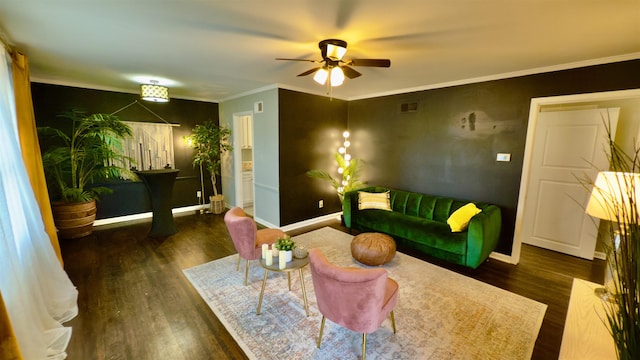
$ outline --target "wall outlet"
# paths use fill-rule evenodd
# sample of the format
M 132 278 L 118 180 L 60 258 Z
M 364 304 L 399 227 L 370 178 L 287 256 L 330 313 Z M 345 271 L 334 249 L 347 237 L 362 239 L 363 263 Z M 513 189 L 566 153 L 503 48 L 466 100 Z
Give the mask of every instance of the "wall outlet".
M 509 153 L 498 153 L 496 159 L 496 161 L 503 162 L 510 162 L 511 158 L 511 154 Z
M 197 191 L 196 196 L 199 198 L 201 198 L 202 194 L 201 195 L 201 191 Z
M 319 200 L 318 204 L 318 208 L 323 208 L 324 204 L 323 200 Z

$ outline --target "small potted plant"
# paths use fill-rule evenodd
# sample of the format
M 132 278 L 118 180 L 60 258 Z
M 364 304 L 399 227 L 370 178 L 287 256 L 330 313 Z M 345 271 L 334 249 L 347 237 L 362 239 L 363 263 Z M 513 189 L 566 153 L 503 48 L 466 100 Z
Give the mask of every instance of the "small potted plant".
M 288 262 L 292 261 L 293 255 L 293 249 L 295 249 L 296 245 L 289 235 L 285 235 L 284 237 L 280 238 L 277 239 L 275 243 L 275 248 L 279 250 L 279 252 L 284 252 L 286 257 L 286 261 Z
M 202 165 L 209 171 L 213 189 L 214 195 L 210 197 L 210 209 L 213 214 L 221 214 L 224 210 L 222 194 L 218 194 L 216 180 L 216 175 L 220 175 L 221 156 L 224 152 L 234 150 L 229 141 L 231 136 L 231 130 L 217 124 L 210 120 L 200 125 L 196 125 L 191 134 L 185 138 L 191 142 L 195 152 L 193 163 L 194 167 Z

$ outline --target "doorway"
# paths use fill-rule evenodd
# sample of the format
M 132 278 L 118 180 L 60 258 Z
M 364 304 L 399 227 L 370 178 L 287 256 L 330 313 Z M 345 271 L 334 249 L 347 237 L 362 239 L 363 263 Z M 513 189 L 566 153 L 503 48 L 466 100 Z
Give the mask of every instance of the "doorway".
M 512 251 L 509 263 L 517 264 L 519 262 L 521 249 L 524 236 L 525 208 L 528 197 L 532 195 L 527 192 L 531 181 L 535 134 L 538 129 L 541 111 L 546 107 L 552 107 L 574 106 L 587 104 L 602 107 L 602 104 L 609 106 L 617 101 L 624 101 L 633 100 L 634 104 L 640 102 L 640 89 L 573 95 L 531 99 L 531 103 L 524 157 L 523 166 L 517 210 L 515 229 Z M 634 114 L 635 120 L 640 119 L 640 115 Z M 639 131 L 636 128 L 635 135 Z
M 233 142 L 234 146 L 233 150 L 234 166 L 235 206 L 241 207 L 249 215 L 254 215 L 255 211 L 254 195 L 254 178 L 253 163 L 254 159 L 253 152 L 253 134 L 253 114 L 251 111 L 233 114 Z
M 537 127 L 533 139 L 527 195 L 523 209 L 522 242 L 539 247 L 591 260 L 593 259 L 597 236 L 597 229 L 592 218 L 584 211 L 590 194 L 584 188 L 585 184 L 593 183 L 599 170 L 608 168 L 609 161 L 605 150 L 608 145 L 607 133 L 610 132 L 614 138 L 618 120 L 619 108 L 593 108 L 544 111 L 539 114 Z M 608 119 L 607 125 L 602 119 Z

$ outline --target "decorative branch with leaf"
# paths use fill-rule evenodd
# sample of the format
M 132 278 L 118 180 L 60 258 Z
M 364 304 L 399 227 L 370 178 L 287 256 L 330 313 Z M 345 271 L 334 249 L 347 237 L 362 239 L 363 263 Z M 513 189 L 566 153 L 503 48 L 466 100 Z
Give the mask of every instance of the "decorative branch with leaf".
M 344 193 L 350 191 L 359 189 L 364 187 L 366 184 L 360 181 L 361 172 L 364 161 L 360 159 L 354 159 L 346 160 L 344 155 L 337 151 L 334 156 L 338 166 L 338 171 L 342 176 L 341 180 L 333 177 L 329 172 L 321 170 L 310 170 L 306 173 L 308 177 L 330 181 L 332 186 L 336 191 L 341 203 L 342 203 L 344 197 Z

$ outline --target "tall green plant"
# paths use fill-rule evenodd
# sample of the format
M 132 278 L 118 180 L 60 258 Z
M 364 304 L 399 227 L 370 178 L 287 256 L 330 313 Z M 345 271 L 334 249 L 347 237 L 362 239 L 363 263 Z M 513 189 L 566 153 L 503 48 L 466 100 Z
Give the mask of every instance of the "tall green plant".
M 640 359 L 640 214 L 638 210 L 639 202 L 638 195 L 640 191 L 637 177 L 640 170 L 640 149 L 636 144 L 631 155 L 627 154 L 615 142 L 607 126 L 609 145 L 608 153 L 611 171 L 627 174 L 618 176 L 616 181 L 607 185 L 610 191 L 616 191 L 622 195 L 622 201 L 612 196 L 605 196 L 601 205 L 607 212 L 615 224 L 609 227 L 609 235 L 612 243 L 607 248 L 608 264 L 610 272 L 613 276 L 613 289 L 609 301 L 605 301 L 606 318 L 616 347 L 618 359 L 623 360 Z
M 214 196 L 218 196 L 216 181 L 216 175 L 220 175 L 221 159 L 221 154 L 227 151 L 231 151 L 234 149 L 230 143 L 231 130 L 217 124 L 210 120 L 201 125 L 197 125 L 192 131 L 191 135 L 184 138 L 191 143 L 195 151 L 193 162 L 193 167 L 203 165 L 210 175 L 214 193 Z
M 102 186 L 89 186 L 95 182 L 115 178 L 136 179 L 135 175 L 127 169 L 117 165 L 131 159 L 123 155 L 121 139 L 132 136 L 132 130 L 116 116 L 100 113 L 88 115 L 83 111 L 75 109 L 58 115 L 60 118 L 71 121 L 69 131 L 51 127 L 39 127 L 38 132 L 43 145 L 44 152 L 42 155 L 45 174 L 52 199 L 68 203 L 84 202 L 98 199 L 101 194 L 110 193 L 112 189 Z
M 340 152 L 336 152 L 334 156 L 340 170 L 342 179 L 335 179 L 329 172 L 321 170 L 310 170 L 306 173 L 309 177 L 323 180 L 330 181 L 332 186 L 336 191 L 341 203 L 343 202 L 345 192 L 359 189 L 364 187 L 365 185 L 360 179 L 362 168 L 364 161 L 360 159 L 352 159 L 348 161 L 345 158 Z

